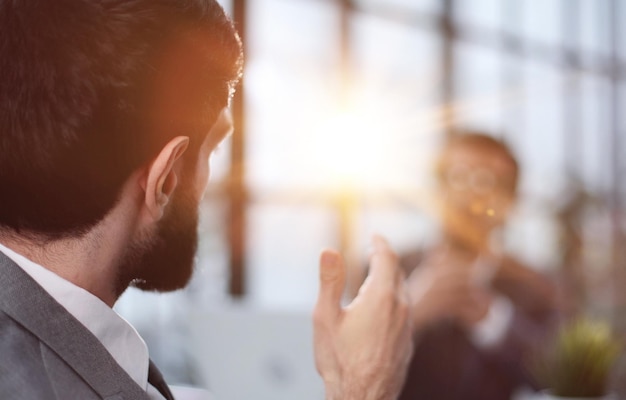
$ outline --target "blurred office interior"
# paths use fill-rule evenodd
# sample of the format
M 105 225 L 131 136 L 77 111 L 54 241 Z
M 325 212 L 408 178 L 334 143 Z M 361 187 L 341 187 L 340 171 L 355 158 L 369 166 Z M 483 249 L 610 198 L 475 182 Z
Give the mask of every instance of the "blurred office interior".
M 626 135 L 626 1 L 610 0 L 222 0 L 242 36 L 246 57 L 244 77 L 232 102 L 236 131 L 211 160 L 212 175 L 202 208 L 201 235 L 195 278 L 185 291 L 163 295 L 127 291 L 116 308 L 138 327 L 171 382 L 207 386 L 221 399 L 322 399 L 323 389 L 314 371 L 309 317 L 316 298 L 318 253 L 327 246 L 342 250 L 349 262 L 353 287 L 363 267 L 370 234 L 383 233 L 398 251 L 429 242 L 438 233 L 428 194 L 433 184 L 431 163 L 439 142 L 457 129 L 482 130 L 507 141 L 518 158 L 522 173 L 518 204 L 504 235 L 507 248 L 521 260 L 558 280 L 569 312 L 592 315 L 610 322 L 618 332 L 626 333 L 626 268 L 624 151 Z

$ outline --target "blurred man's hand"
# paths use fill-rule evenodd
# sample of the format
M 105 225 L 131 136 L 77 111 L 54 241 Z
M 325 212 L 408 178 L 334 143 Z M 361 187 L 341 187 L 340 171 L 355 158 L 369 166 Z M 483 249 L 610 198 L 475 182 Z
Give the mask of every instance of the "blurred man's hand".
M 373 241 L 373 253 L 370 259 L 370 274 L 350 305 L 345 308 L 341 308 L 341 300 L 346 281 L 346 268 L 340 255 L 331 251 L 322 252 L 320 263 L 320 289 L 318 301 L 314 313 L 314 334 L 316 366 L 325 383 L 327 400 L 395 400 L 402 386 L 412 351 L 411 313 L 403 275 L 397 264 L 397 258 L 383 238 L 375 237 Z
M 412 273 L 408 280 L 408 289 L 413 311 L 413 323 L 417 331 L 434 322 L 445 319 L 452 319 L 457 321 L 463 326 L 470 328 L 483 319 L 488 312 L 491 302 L 490 290 L 484 285 L 476 281 L 475 273 L 465 260 L 459 260 L 454 254 L 446 253 L 437 255 L 427 260 Z

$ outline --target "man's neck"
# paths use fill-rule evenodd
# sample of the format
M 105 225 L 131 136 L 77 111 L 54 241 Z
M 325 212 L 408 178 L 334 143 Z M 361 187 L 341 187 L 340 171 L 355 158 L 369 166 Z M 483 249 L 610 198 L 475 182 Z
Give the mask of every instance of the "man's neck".
M 38 235 L 20 234 L 12 230 L 0 229 L 0 243 L 17 253 L 53 272 L 62 278 L 90 292 L 112 307 L 120 294 L 117 281 L 119 264 L 125 244 L 132 240 L 130 236 L 130 222 L 114 212 L 83 235 L 58 239 L 51 239 Z

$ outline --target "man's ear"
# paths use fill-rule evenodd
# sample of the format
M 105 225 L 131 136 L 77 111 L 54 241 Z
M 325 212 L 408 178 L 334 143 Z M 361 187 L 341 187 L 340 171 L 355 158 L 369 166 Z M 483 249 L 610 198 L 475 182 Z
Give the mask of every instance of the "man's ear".
M 165 208 L 178 183 L 177 168 L 175 168 L 179 163 L 180 158 L 187 148 L 189 143 L 189 138 L 184 136 L 178 136 L 169 141 L 147 168 L 146 172 L 141 181 L 141 186 L 144 192 L 144 196 L 143 200 L 145 209 L 153 220 L 158 220 L 163 216 Z

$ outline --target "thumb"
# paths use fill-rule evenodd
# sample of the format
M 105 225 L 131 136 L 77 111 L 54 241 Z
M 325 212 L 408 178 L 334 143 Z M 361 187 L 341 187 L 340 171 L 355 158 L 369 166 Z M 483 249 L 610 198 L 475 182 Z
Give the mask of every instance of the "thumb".
M 319 294 L 316 307 L 316 312 L 319 318 L 325 319 L 330 318 L 337 318 L 341 311 L 341 299 L 344 291 L 346 280 L 346 268 L 342 257 L 336 251 L 326 250 L 322 252 L 320 259 L 320 285 Z

